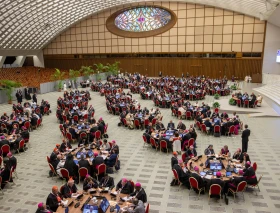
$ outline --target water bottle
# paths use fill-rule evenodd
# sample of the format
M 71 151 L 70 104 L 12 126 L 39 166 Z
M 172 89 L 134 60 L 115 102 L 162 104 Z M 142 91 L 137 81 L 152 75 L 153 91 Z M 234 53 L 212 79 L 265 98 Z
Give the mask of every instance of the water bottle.
M 69 213 L 69 210 L 68 205 L 65 209 L 65 213 Z

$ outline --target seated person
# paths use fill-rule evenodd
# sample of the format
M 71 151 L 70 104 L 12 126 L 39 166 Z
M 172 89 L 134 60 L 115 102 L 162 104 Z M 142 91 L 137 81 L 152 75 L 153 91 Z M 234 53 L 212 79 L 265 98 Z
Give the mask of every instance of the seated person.
M 222 190 L 221 192 L 223 195 L 224 183 L 224 182 L 221 178 L 221 172 L 217 171 L 219 172 L 216 172 L 216 178 L 212 178 L 210 181 L 209 186 L 209 191 L 211 186 L 211 185 L 216 184 L 220 185 Z
M 133 191 L 133 189 L 131 185 L 130 180 L 129 182 L 126 178 L 122 178 L 118 183 L 116 187 L 116 190 L 119 191 L 121 192 L 119 193 L 127 194 L 131 194 Z
M 110 167 L 114 167 L 115 166 L 118 155 L 119 154 L 114 153 L 117 151 L 114 149 L 112 154 L 108 157 L 106 158 L 105 162 L 106 166 Z
M 85 160 L 85 155 L 83 154 L 81 154 L 81 158 L 78 162 L 79 169 L 80 168 L 82 168 L 83 167 L 87 169 L 88 170 L 88 174 L 92 173 L 91 172 L 91 167 L 88 160 L 86 158 Z
M 175 127 L 175 125 L 172 121 L 171 119 L 167 126 L 167 129 L 174 129 Z
M 65 152 L 69 149 L 72 149 L 72 147 L 70 143 L 71 142 L 66 141 L 68 140 L 63 139 L 62 141 L 62 145 L 61 143 L 59 150 L 60 150 L 60 152 L 64 153 Z
M 97 172 L 97 168 L 99 165 L 104 163 L 104 161 L 103 157 L 98 155 L 98 152 L 94 152 L 94 159 L 92 161 L 92 165 L 94 172 L 98 173 Z
M 73 193 L 77 193 L 77 188 L 75 184 L 73 179 L 71 178 L 67 181 L 69 182 L 65 184 L 62 190 L 62 196 L 65 198 L 71 198 Z
M 185 186 L 189 189 L 190 189 L 189 176 L 190 178 L 189 172 L 186 172 L 183 170 L 184 166 L 184 162 L 181 160 L 179 160 L 178 163 L 173 166 L 173 169 L 175 169 L 178 175 L 179 181 Z M 175 185 L 175 183 L 173 180 L 171 183 L 171 186 Z M 187 168 L 186 171 L 188 171 Z
M 134 198 L 133 200 L 132 198 L 132 204 L 134 204 L 130 207 L 124 207 L 124 210 L 129 213 L 144 213 L 145 211 L 145 207 L 142 201 L 137 199 L 138 198 Z
M 194 172 L 191 173 L 191 177 L 193 177 L 197 180 L 198 184 L 198 187 L 201 188 L 205 186 L 205 185 L 204 181 L 200 175 L 199 171 L 199 167 L 197 166 L 194 167 Z M 199 192 L 195 190 L 197 193 Z
M 194 146 L 190 146 L 187 150 L 186 153 L 186 157 L 188 157 L 193 158 L 197 156 L 197 153 L 195 149 L 194 150 Z
M 182 122 L 180 119 L 179 122 L 177 126 L 177 129 L 180 130 L 186 130 L 186 125 L 183 123 Z
M 103 141 L 103 143 L 100 147 L 101 150 L 106 150 L 110 149 L 110 145 L 105 138 Z
M 83 189 L 84 191 L 88 190 L 92 188 L 98 188 L 98 184 L 97 180 L 93 178 L 88 174 L 87 174 L 84 180 L 83 187 Z
M 2 168 L 0 172 L 0 176 L 2 177 L 1 189 L 3 189 L 5 187 L 6 183 L 10 181 L 12 182 L 12 180 L 10 178 L 10 169 L 8 167 L 8 162 L 6 161 L 4 161 L 4 168 Z
M 252 166 L 251 168 L 251 164 L 250 162 L 246 162 L 245 167 L 246 168 L 242 171 L 244 172 L 243 176 L 245 177 L 245 182 L 246 180 L 247 184 L 257 184 L 258 180 L 257 182 L 257 179 L 255 172 L 255 170 L 254 170 Z
M 243 154 L 243 162 L 250 162 L 251 164 L 251 161 L 249 156 L 245 151 Z
M 105 173 L 104 176 L 105 177 L 102 177 L 99 183 L 99 186 L 100 188 L 105 187 L 113 187 L 114 185 L 114 179 L 107 174 L 109 173 Z
M 135 191 L 129 195 L 134 197 L 132 198 L 138 198 L 136 199 L 143 201 L 141 202 L 146 203 L 147 201 L 147 196 L 145 190 L 141 187 L 141 182 L 140 184 L 139 182 L 135 183 L 135 187 L 134 185 Z
M 73 158 L 73 155 L 72 154 L 68 154 L 66 158 L 65 165 L 64 163 L 64 168 L 68 170 L 69 174 L 69 176 L 74 178 L 76 181 L 77 184 L 78 182 L 78 167 L 75 162 Z
M 232 158 L 238 160 L 239 160 L 240 163 L 242 163 L 244 159 L 243 160 L 243 155 L 240 148 L 238 148 L 235 153 L 234 153 Z
M 62 195 L 59 193 L 57 185 L 52 187 L 52 191 L 48 196 L 46 201 L 46 205 L 49 206 L 50 210 L 53 210 L 51 211 L 56 212 L 59 206 L 61 205 Z
M 229 187 L 230 188 L 234 190 L 236 190 L 237 187 L 240 182 L 245 181 L 245 178 L 243 176 L 244 173 L 242 169 L 239 170 L 239 175 L 241 176 L 233 176 L 233 178 L 229 181 L 231 182 L 227 182 L 226 180 L 224 188 L 224 193 L 228 192 Z
M 205 149 L 204 154 L 207 155 L 215 155 L 215 152 L 213 148 L 213 145 L 210 145 Z
M 54 211 L 52 211 L 48 208 L 47 208 L 46 204 L 45 204 L 42 202 L 38 204 L 38 208 L 35 213 L 51 213 Z
M 231 155 L 230 151 L 228 150 L 228 146 L 226 145 L 225 144 L 224 148 L 222 148 L 219 154 L 227 157 L 230 157 Z

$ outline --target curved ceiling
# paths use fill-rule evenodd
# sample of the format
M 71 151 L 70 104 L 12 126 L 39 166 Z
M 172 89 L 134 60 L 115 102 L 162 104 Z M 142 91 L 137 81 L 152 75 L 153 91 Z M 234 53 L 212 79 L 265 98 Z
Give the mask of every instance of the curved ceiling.
M 34 49 L 41 49 L 63 31 L 76 22 L 88 16 L 103 10 L 120 5 L 138 2 L 147 2 L 144 0 L 2 0 L 0 3 L 0 49 L 19 49 L 23 50 Z M 278 4 L 279 0 L 178 0 L 181 2 L 185 2 L 209 5 L 235 11 L 244 14 L 260 18 L 260 14 L 265 20 L 274 10 Z

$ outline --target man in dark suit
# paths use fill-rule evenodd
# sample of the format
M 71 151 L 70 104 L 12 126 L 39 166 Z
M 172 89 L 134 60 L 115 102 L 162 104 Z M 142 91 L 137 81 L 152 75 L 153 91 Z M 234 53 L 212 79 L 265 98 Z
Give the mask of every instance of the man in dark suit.
M 178 159 L 177 158 L 178 154 L 175 150 L 173 153 L 173 155 L 171 159 L 171 169 L 173 169 L 173 166 L 176 164 L 178 164 Z
M 92 174 L 90 172 L 90 165 L 88 160 L 84 158 L 86 157 L 82 154 L 81 156 L 81 160 L 78 161 L 79 168 L 85 167 L 84 168 L 88 169 L 88 174 Z
M 186 130 L 186 126 L 183 122 L 182 124 L 182 121 L 180 120 L 177 126 L 177 129 L 182 130 Z
M 99 186 L 100 188 L 105 187 L 113 187 L 114 185 L 114 179 L 107 174 L 109 173 L 105 173 L 104 177 L 102 177 L 99 183 Z
M 97 166 L 99 166 L 99 165 L 104 163 L 104 160 L 102 156 L 98 156 L 98 152 L 94 152 L 94 160 L 93 158 L 92 163 L 93 171 L 96 172 L 97 172 Z
M 78 191 L 73 179 L 71 178 L 67 181 L 69 182 L 65 184 L 62 190 L 62 194 L 64 198 L 71 198 L 73 193 L 77 193 L 77 191 Z
M 35 102 L 37 105 L 37 96 L 35 92 L 32 97 L 34 103 Z
M 129 194 L 133 192 L 133 189 L 131 185 L 130 180 L 129 182 L 126 178 L 122 178 L 118 183 L 116 187 L 116 190 L 120 190 L 120 193 L 127 194 Z
M 245 129 L 242 133 L 242 153 L 246 152 L 247 154 L 248 146 L 249 139 L 250 133 L 250 129 L 249 131 L 248 126 L 247 123 L 244 127 Z
M 138 182 L 136 183 L 135 184 L 135 191 L 129 195 L 131 196 L 135 196 L 135 198 L 138 198 L 136 199 L 143 201 L 141 202 L 146 203 L 147 201 L 147 196 L 145 190 L 142 188 L 140 183 Z
M 189 189 L 190 189 L 189 176 L 190 178 L 189 173 L 184 172 L 183 168 L 182 170 L 183 162 L 182 160 L 179 160 L 177 165 L 176 163 L 173 167 L 173 169 L 175 169 L 178 175 L 179 181 Z M 173 180 L 171 183 L 171 186 L 174 185 Z
M 172 121 L 171 119 L 167 126 L 167 129 L 174 129 L 175 127 L 175 125 Z
M 54 148 L 54 149 L 50 156 L 50 162 L 54 168 L 55 169 L 56 169 L 59 162 L 60 161 L 57 157 L 57 156 L 59 152 L 57 148 Z
M 54 186 L 52 187 L 52 191 L 48 196 L 46 201 L 46 205 L 48 205 L 51 211 L 56 212 L 58 207 L 61 205 L 62 196 L 58 191 L 58 187 L 56 186 Z
M 17 165 L 17 159 L 13 156 L 11 152 L 10 151 L 7 155 L 8 158 L 7 165 L 9 169 L 10 171 L 12 167 L 15 169 Z

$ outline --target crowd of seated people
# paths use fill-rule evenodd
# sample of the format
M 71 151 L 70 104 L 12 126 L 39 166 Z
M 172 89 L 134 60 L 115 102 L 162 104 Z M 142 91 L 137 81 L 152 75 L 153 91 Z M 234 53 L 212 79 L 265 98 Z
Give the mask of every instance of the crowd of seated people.
M 88 91 L 84 91 L 74 90 L 76 91 L 71 91 L 69 92 L 65 91 L 63 95 L 63 98 L 59 97 L 57 101 L 57 110 L 56 114 L 58 119 L 59 119 L 60 123 L 66 122 L 72 115 L 72 114 L 77 115 L 78 119 L 80 117 L 90 117 L 88 118 L 94 117 L 91 115 L 94 115 L 94 110 L 92 106 L 91 105 L 88 109 L 88 102 L 91 98 L 90 99 L 90 94 Z M 87 116 L 84 115 L 88 114 L 87 115 Z
M 98 173 L 98 167 L 104 164 L 108 168 L 104 171 L 108 173 L 113 172 L 109 168 L 115 167 L 119 157 L 119 147 L 114 139 L 109 143 L 105 138 L 103 141 L 94 139 L 93 141 L 85 144 L 79 144 L 74 148 L 67 139 L 63 139 L 61 144 L 56 144 L 56 145 L 48 159 L 49 163 L 51 164 L 55 171 L 51 171 L 50 174 L 52 177 L 56 173 L 59 177 L 63 177 L 61 170 L 63 168 L 67 170 L 70 176 L 77 184 L 79 181 L 79 168 L 86 168 L 88 174 L 92 176 L 97 177 Z M 103 176 L 104 172 L 103 170 Z
M 26 145 L 29 141 L 30 134 L 28 133 L 32 130 L 35 129 L 41 125 L 43 119 L 43 115 L 50 112 L 50 104 L 46 101 L 42 100 L 41 105 L 37 105 L 36 103 L 32 103 L 26 102 L 22 105 L 19 103 L 12 106 L 13 110 L 11 114 L 4 113 L 1 115 L 0 126 L 0 151 L 5 157 L 8 152 L 2 153 L 2 147 L 7 144 L 11 150 L 17 151 L 17 152 L 26 148 Z M 25 143 L 20 144 L 22 140 Z
M 241 92 L 238 92 L 234 94 L 233 93 L 232 98 L 236 101 L 236 105 L 240 107 L 240 106 L 247 107 L 245 106 L 252 108 L 256 106 L 257 106 L 257 104 L 259 107 L 262 101 L 262 98 L 259 94 L 257 98 L 256 96 L 252 91 L 252 93 L 250 96 L 246 91 L 243 95 Z M 259 100 L 260 101 L 259 105 L 258 105 Z
M 181 122 L 183 121 L 179 121 L 176 127 L 172 120 L 166 125 L 166 127 L 162 124 L 161 120 L 157 120 L 154 124 L 150 122 L 148 126 L 144 127 L 146 128 L 144 133 L 143 134 L 143 138 L 145 142 L 149 144 L 154 148 L 159 148 L 163 151 L 176 151 L 180 153 L 183 149 L 183 151 L 189 149 L 189 147 L 196 147 L 197 134 L 193 125 L 190 125 L 189 129 L 187 129 L 186 125 Z
M 254 185 L 258 183 L 255 170 L 252 166 L 248 153 L 241 153 L 241 149 L 237 149 L 232 155 L 230 152 L 227 145 L 226 145 L 217 152 L 214 151 L 213 145 L 209 145 L 204 151 L 204 155 L 206 156 L 205 161 L 200 166 L 192 165 L 200 159 L 202 159 L 202 155 L 198 156 L 196 152 L 193 148 L 191 152 L 187 150 L 182 156 L 182 160 L 178 158 L 178 153 L 174 151 L 171 160 L 171 167 L 177 175 L 170 184 L 172 186 L 176 185 L 180 183 L 189 189 L 193 188 L 192 189 L 198 193 L 200 193 L 199 189 L 204 189 L 203 192 L 204 194 L 206 190 L 210 190 L 211 185 L 216 184 L 220 185 L 221 189 L 221 194 L 228 194 L 229 189 L 236 190 L 239 183 L 245 181 L 249 185 Z M 216 162 L 215 159 L 219 159 L 218 162 L 224 166 L 220 168 L 211 167 L 212 160 Z M 190 181 L 190 178 L 195 178 L 198 184 L 198 188 L 195 188 Z M 232 162 L 229 164 L 223 162 Z M 178 177 L 179 183 L 177 180 Z
M 106 93 L 105 97 L 106 99 L 106 106 L 109 112 L 115 115 L 118 115 L 124 111 L 129 111 L 134 112 L 138 110 L 140 110 L 141 106 L 139 102 L 135 99 L 132 99 L 132 95 L 128 93 L 126 94 L 121 90 L 123 89 L 120 89 L 115 92 L 111 93 Z
M 49 212 L 47 211 L 57 212 L 59 207 L 64 207 L 64 200 L 71 197 L 80 195 L 85 192 L 89 192 L 93 190 L 102 190 L 107 187 L 111 190 L 109 191 L 111 192 L 105 191 L 102 193 L 110 193 L 116 196 L 116 195 L 120 193 L 127 196 L 128 199 L 124 200 L 130 204 L 122 208 L 125 212 L 145 212 L 145 206 L 147 202 L 147 196 L 145 191 L 140 182 L 135 183 L 131 180 L 127 180 L 126 178 L 122 178 L 115 186 L 114 182 L 114 178 L 109 176 L 108 174 L 105 174 L 103 178 L 99 181 L 93 177 L 87 174 L 84 181 L 82 190 L 79 190 L 73 179 L 71 177 L 59 190 L 57 186 L 53 186 L 51 191 L 47 198 L 45 203 L 41 202 L 38 204 L 38 208 L 36 213 Z
M 184 105 L 180 103 L 174 103 L 171 108 L 172 114 L 180 119 L 186 118 L 187 119 L 194 119 L 196 127 L 204 132 L 211 134 L 218 133 L 216 136 L 224 135 L 229 134 L 233 134 L 237 135 L 239 130 L 243 130 L 243 123 L 240 119 L 238 115 L 234 112 L 232 117 L 230 118 L 226 112 L 220 114 L 218 109 L 215 109 L 212 113 L 209 106 L 203 102 L 200 105 L 197 101 L 195 104 L 192 104 L 187 100 Z
M 120 121 L 120 124 L 130 129 L 134 129 L 134 128 L 138 129 L 142 129 L 142 130 L 150 124 L 148 123 L 157 123 L 161 121 L 163 117 L 161 114 L 160 110 L 158 108 L 149 110 L 145 107 L 143 109 L 135 110 L 134 111 L 129 109 L 123 110 L 119 117 Z

